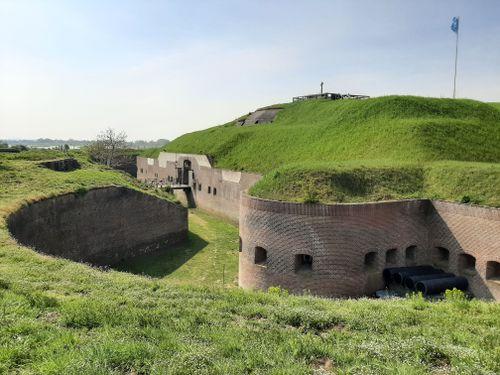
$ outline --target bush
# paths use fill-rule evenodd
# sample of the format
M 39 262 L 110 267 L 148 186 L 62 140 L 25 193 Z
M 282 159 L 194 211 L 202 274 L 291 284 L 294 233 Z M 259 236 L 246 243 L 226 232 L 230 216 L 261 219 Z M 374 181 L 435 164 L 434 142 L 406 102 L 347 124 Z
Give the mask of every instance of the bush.
M 468 303 L 468 301 L 466 296 L 464 292 L 455 288 L 451 289 L 453 290 L 446 290 L 445 293 L 445 300 L 452 303 L 460 305 L 464 305 Z
M 289 294 L 288 290 L 282 288 L 278 286 L 272 286 L 268 288 L 268 293 L 273 295 L 284 296 L 288 296 Z

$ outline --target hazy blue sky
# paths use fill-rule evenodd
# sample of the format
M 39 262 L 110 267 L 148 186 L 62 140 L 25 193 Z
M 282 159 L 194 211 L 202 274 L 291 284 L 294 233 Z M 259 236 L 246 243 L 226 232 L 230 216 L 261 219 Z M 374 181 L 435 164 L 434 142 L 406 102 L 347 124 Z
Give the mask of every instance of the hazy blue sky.
M 235 1 L 176 1 L 0 0 L 0 138 L 22 138 L 55 137 L 92 138 L 101 129 L 108 126 L 127 131 L 130 139 L 173 138 L 184 133 L 222 123 L 260 106 L 290 100 L 292 96 L 316 92 L 322 79 L 328 91 L 359 93 L 375 96 L 391 94 L 410 94 L 443 97 L 451 96 L 452 87 L 455 35 L 450 29 L 451 17 L 461 16 L 458 96 L 490 101 L 500 101 L 500 0 L 486 0 L 415 0 Z

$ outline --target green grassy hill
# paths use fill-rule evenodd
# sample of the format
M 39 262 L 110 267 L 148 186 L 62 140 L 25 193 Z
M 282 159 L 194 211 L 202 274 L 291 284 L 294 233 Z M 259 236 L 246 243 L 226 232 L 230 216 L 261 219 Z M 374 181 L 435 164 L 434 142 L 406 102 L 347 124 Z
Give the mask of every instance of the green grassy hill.
M 493 105 L 475 101 L 412 97 L 389 96 L 365 100 L 325 101 L 308 101 L 285 104 L 274 123 L 247 127 L 237 127 L 234 122 L 181 136 L 166 146 L 165 151 L 208 154 L 214 158 L 216 165 L 221 168 L 259 172 L 267 175 L 264 181 L 256 185 L 251 192 L 262 197 L 277 199 L 308 200 L 310 195 L 324 202 L 345 201 L 371 200 L 431 196 L 437 198 L 464 201 L 471 200 L 479 204 L 498 205 L 498 191 L 490 188 L 500 185 L 500 111 Z M 461 188 L 453 188 L 463 171 L 483 183 L 459 184 Z M 420 174 L 418 184 L 407 190 L 408 167 Z M 302 182 L 290 178 L 299 175 L 307 181 L 309 192 L 293 186 Z M 372 174 L 376 171 L 382 173 L 382 179 L 357 178 L 356 173 Z M 386 180 L 384 176 L 389 169 L 391 174 Z M 347 189 L 337 189 L 347 184 Z M 336 173 L 341 168 L 342 174 Z
M 0 374 L 314 374 L 338 373 L 343 374 L 495 374 L 500 372 L 500 303 L 467 300 L 450 294 L 446 300 L 433 302 L 417 297 L 393 300 L 329 300 L 308 296 L 294 297 L 276 289 L 268 293 L 249 292 L 233 288 L 238 256 L 236 228 L 230 224 L 197 212 L 191 212 L 189 242 L 167 254 L 149 259 L 143 258 L 122 267 L 144 275 L 101 269 L 40 254 L 15 242 L 6 228 L 6 217 L 25 202 L 93 186 L 122 185 L 140 189 L 140 185 L 125 174 L 91 164 L 77 155 L 83 169 L 62 173 L 39 167 L 38 160 L 59 155 L 42 151 L 16 154 L 0 154 Z M 222 276 L 222 264 L 227 272 Z

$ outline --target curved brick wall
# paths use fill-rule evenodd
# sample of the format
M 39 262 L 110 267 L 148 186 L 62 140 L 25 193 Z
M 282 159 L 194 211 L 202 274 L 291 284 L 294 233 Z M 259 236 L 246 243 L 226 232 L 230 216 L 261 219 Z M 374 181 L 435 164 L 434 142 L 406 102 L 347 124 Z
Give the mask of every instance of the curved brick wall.
M 372 293 L 384 286 L 381 274 L 384 267 L 432 263 L 460 274 L 465 274 L 471 280 L 471 290 L 476 296 L 500 299 L 497 280 L 486 281 L 486 261 L 500 262 L 500 210 L 480 208 L 425 200 L 410 200 L 376 203 L 327 205 L 290 203 L 264 200 L 243 195 L 241 200 L 240 221 L 241 250 L 240 254 L 239 285 L 245 288 L 266 289 L 270 286 L 278 285 L 296 293 L 307 291 L 313 294 L 327 296 L 358 296 Z M 458 256 L 464 252 L 475 256 L 477 270 L 473 275 L 471 269 L 462 271 L 458 264 Z M 298 253 L 313 256 L 312 269 L 297 269 Z M 267 260 L 261 264 L 255 264 L 256 246 L 267 250 Z M 436 247 L 446 248 L 450 258 L 446 262 L 438 256 Z
M 176 243 L 185 239 L 187 235 L 187 210 L 179 205 L 124 187 L 109 187 L 90 190 L 84 194 L 66 194 L 34 203 L 20 209 L 8 218 L 9 229 L 15 238 L 24 245 L 31 246 L 41 252 L 74 260 L 88 262 L 101 265 L 109 265 L 128 257 L 155 250 L 162 246 Z

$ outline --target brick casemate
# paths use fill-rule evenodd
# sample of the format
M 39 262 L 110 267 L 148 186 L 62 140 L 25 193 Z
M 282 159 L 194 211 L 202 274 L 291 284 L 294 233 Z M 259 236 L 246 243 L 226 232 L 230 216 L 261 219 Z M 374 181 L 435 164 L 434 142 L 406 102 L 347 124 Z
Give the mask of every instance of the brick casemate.
M 240 203 L 240 240 L 239 285 L 244 288 L 265 289 L 271 286 L 280 286 L 294 293 L 308 292 L 312 294 L 331 297 L 368 295 L 383 287 L 382 270 L 386 267 L 426 264 L 433 264 L 437 267 L 467 277 L 470 283 L 469 289 L 476 297 L 500 300 L 500 210 L 466 205 L 426 200 L 408 200 L 358 204 L 304 204 L 264 200 L 243 194 Z

